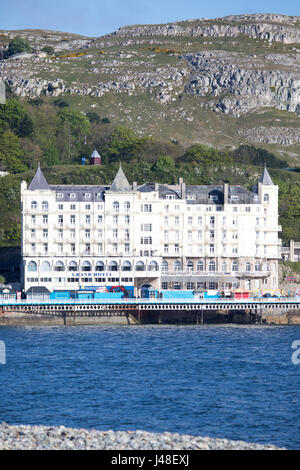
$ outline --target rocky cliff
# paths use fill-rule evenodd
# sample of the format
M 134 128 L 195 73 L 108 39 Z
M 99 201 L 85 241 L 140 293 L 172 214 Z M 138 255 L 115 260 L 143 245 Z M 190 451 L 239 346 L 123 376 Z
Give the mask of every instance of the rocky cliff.
M 193 135 L 205 136 L 204 141 L 216 144 L 210 135 L 212 123 L 226 144 L 234 146 L 236 142 L 262 142 L 287 146 L 299 144 L 300 87 L 300 18 L 281 15 L 261 14 L 230 16 L 224 18 L 192 20 L 163 25 L 141 25 L 124 27 L 107 36 L 96 38 L 85 38 L 65 33 L 45 31 L 0 32 L 0 44 L 7 45 L 10 39 L 17 35 L 25 37 L 33 45 L 35 52 L 30 55 L 15 57 L 0 62 L 0 74 L 18 96 L 33 98 L 39 96 L 56 97 L 60 95 L 88 98 L 94 102 L 87 105 L 103 109 L 104 103 L 109 114 L 108 100 L 115 106 L 112 117 L 134 126 L 141 131 L 149 132 L 149 124 L 144 117 L 146 111 L 147 117 L 157 124 L 151 124 L 153 133 L 158 133 L 162 121 L 174 122 L 172 129 L 166 129 L 167 134 L 174 136 L 183 132 L 178 123 L 190 123 Z M 51 45 L 55 51 L 55 55 L 43 57 L 40 52 L 45 45 Z M 197 124 L 200 118 L 202 122 L 209 121 L 205 133 Z M 217 122 L 212 114 L 229 117 Z M 266 115 L 271 112 L 274 118 L 266 122 Z M 145 105 L 137 109 L 136 98 Z M 261 121 L 258 116 L 265 113 Z

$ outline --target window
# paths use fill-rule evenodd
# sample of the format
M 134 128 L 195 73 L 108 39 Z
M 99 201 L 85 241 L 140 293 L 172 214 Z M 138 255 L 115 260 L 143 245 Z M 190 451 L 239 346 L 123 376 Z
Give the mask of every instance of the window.
M 141 227 L 141 231 L 150 231 L 151 233 L 152 229 L 152 224 L 142 224 Z
M 91 205 L 90 204 L 86 204 L 85 206 L 85 210 L 91 210 Z
M 203 263 L 201 260 L 197 262 L 197 270 L 198 272 L 202 272 L 203 270 Z
M 49 208 L 48 203 L 47 201 L 43 201 L 42 204 L 42 210 L 44 211 L 48 211 L 48 206 Z
M 232 266 L 232 271 L 237 272 L 238 270 L 238 263 L 237 261 L 233 261 Z
M 161 287 L 162 285 L 162 290 L 167 290 L 168 288 L 168 282 L 162 282 Z
M 164 260 L 162 263 L 161 267 L 162 273 L 164 273 L 168 272 L 168 262 Z
M 210 227 L 214 227 L 215 225 L 215 218 L 216 217 L 212 216 L 210 218 Z
M 31 217 L 31 225 L 36 225 L 36 217 L 37 216 L 33 215 Z
M 214 254 L 214 244 L 210 244 L 209 246 L 210 254 Z
M 70 229 L 70 237 L 71 239 L 75 239 L 75 229 Z
M 179 226 L 179 216 L 175 216 L 175 226 Z
M 95 269 L 95 271 L 105 271 L 105 266 L 103 262 L 102 261 L 98 261 L 96 264 Z
M 35 239 L 36 237 L 36 230 L 35 229 L 31 229 L 31 239 Z
M 210 272 L 214 272 L 216 270 L 216 266 L 215 261 L 210 260 L 212 261 L 209 262 L 208 269 Z
M 131 202 L 127 201 L 125 202 L 124 203 L 124 211 L 128 212 L 130 208 L 130 203 Z
M 145 265 L 143 261 L 138 261 L 135 266 L 135 270 L 138 271 L 145 271 L 146 267 L 145 269 Z
M 169 233 L 168 230 L 165 230 L 164 233 L 164 240 L 167 241 L 168 241 L 169 237 Z
M 100 224 L 102 224 L 103 220 L 103 216 L 102 215 L 98 215 L 97 219 L 97 223 Z
M 123 270 L 121 271 L 130 271 L 132 270 L 132 266 L 130 262 L 128 261 L 124 261 L 121 269 Z
M 268 203 L 269 201 L 269 195 L 268 194 L 264 194 L 264 202 Z
M 32 272 L 36 272 L 37 270 L 37 266 L 36 262 L 32 261 L 30 261 L 28 265 L 28 271 Z
M 260 262 L 256 262 L 255 265 L 255 271 L 257 272 L 261 270 Z
M 90 215 L 86 215 L 85 218 L 85 223 L 86 225 L 90 225 L 91 221 L 91 216 Z
M 141 207 L 141 212 L 152 212 L 152 205 L 150 204 L 142 204 Z
M 103 234 L 102 228 L 101 230 L 98 230 L 97 232 L 97 236 L 98 240 L 102 240 Z
M 194 266 L 192 261 L 188 261 L 187 264 L 187 269 L 189 272 L 193 272 Z
M 43 229 L 43 238 L 46 239 L 48 238 L 48 229 Z
M 174 246 L 174 250 L 175 254 L 179 254 L 179 244 L 175 244 Z
M 71 215 L 70 218 L 70 223 L 71 225 L 75 225 L 76 220 L 76 216 L 75 215 Z
M 166 215 L 164 218 L 164 225 L 168 226 L 169 220 L 169 219 Z
M 180 272 L 181 270 L 181 262 L 178 260 L 177 259 L 174 263 L 174 272 Z
M 249 206 L 245 207 L 245 211 L 247 212 L 251 212 L 251 207 L 247 207 Z
M 50 272 L 52 269 L 50 263 L 47 261 L 43 261 L 41 265 L 40 270 L 42 272 Z
M 58 210 L 63 210 L 63 204 L 59 204 L 58 206 Z
M 37 210 L 37 202 L 36 201 L 32 201 L 31 204 L 31 210 Z
M 152 237 L 141 237 L 141 239 L 140 243 L 145 245 L 150 244 L 152 244 Z
M 54 270 L 55 271 L 65 271 L 65 266 L 63 262 L 62 261 L 58 261 L 55 263 Z
M 188 217 L 188 225 L 191 226 L 192 226 L 193 222 L 193 217 Z
M 227 266 L 226 262 L 222 262 L 222 272 L 225 273 L 227 272 Z
M 117 239 L 118 237 L 118 230 L 117 229 L 113 229 L 113 239 Z
M 114 215 L 113 218 L 113 224 L 116 225 L 118 224 L 118 215 Z
M 129 229 L 125 229 L 125 239 L 127 242 L 130 238 L 130 236 Z
M 63 225 L 63 216 L 62 215 L 58 215 L 58 225 L 61 226 Z
M 70 206 L 70 210 L 76 210 L 76 205 L 75 204 L 71 204 Z
M 113 204 L 113 211 L 115 212 L 119 212 L 119 202 L 115 201 Z
M 68 270 L 71 271 L 75 272 L 78 271 L 78 266 L 76 262 L 75 261 L 71 261 L 69 264 Z
M 129 225 L 130 223 L 130 216 L 129 215 L 125 215 L 125 225 Z
M 86 229 L 85 232 L 85 239 L 90 239 L 91 238 L 91 234 L 90 229 Z
M 91 271 L 91 263 L 89 261 L 85 261 L 82 263 L 81 270 L 82 271 L 86 272 Z
M 246 267 L 246 272 L 250 272 L 251 270 L 251 266 L 250 262 L 246 262 L 245 269 Z
M 164 253 L 167 254 L 169 253 L 169 245 L 168 244 L 164 244 Z

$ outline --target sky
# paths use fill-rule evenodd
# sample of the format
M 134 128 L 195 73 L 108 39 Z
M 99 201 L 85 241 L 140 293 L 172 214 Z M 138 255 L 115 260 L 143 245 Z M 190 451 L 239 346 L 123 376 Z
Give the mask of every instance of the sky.
M 231 0 L 227 1 L 221 0 L 208 1 L 198 0 L 0 0 L 0 29 L 48 29 L 80 34 L 92 37 L 104 35 L 114 31 L 122 26 L 136 24 L 156 24 L 198 18 L 214 18 L 233 14 L 254 13 L 278 13 L 300 16 L 300 0 L 252 0 Z

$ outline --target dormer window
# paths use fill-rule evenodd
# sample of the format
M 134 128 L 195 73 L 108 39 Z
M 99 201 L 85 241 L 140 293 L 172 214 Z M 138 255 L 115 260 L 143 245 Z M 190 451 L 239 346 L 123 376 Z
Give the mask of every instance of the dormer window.
M 75 199 L 76 195 L 76 193 L 70 193 L 69 196 L 71 199 Z
M 63 193 L 58 193 L 57 196 L 58 199 L 62 199 L 63 197 Z
M 216 195 L 211 195 L 209 196 L 210 200 L 214 201 L 218 201 L 218 196 Z
M 84 193 L 84 198 L 86 199 L 90 199 L 91 197 L 91 193 Z
M 231 198 L 232 201 L 237 201 L 238 200 L 238 196 L 236 195 L 232 195 Z
M 187 195 L 187 200 L 195 200 L 196 199 L 194 195 Z
M 174 200 L 175 199 L 175 195 L 166 195 L 166 199 L 170 200 Z

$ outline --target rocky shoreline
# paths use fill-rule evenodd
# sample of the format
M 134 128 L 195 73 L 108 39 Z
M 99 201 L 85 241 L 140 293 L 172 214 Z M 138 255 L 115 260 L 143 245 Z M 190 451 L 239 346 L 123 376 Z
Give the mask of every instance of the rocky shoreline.
M 161 433 L 152 433 L 140 430 L 134 431 L 114 431 L 110 430 L 106 431 L 92 430 L 69 428 L 62 426 L 39 426 L 21 425 L 15 426 L 2 423 L 0 426 L 0 450 L 278 450 L 279 448 L 271 444 L 265 445 L 233 440 L 187 435 L 167 432 Z

